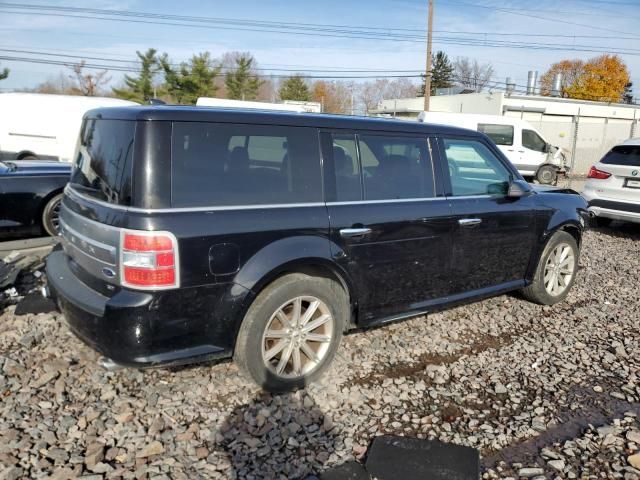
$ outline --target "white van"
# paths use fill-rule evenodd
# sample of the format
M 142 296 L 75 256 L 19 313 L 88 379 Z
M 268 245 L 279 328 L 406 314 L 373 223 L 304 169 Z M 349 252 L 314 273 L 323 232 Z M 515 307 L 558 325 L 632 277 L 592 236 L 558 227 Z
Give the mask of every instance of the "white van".
M 542 184 L 556 184 L 558 174 L 567 174 L 569 167 L 566 156 L 561 152 L 560 148 L 552 146 L 534 127 L 524 120 L 507 116 L 440 112 L 421 112 L 418 117 L 419 121 L 423 122 L 448 125 L 471 129 L 484 133 L 491 138 L 522 175 L 526 177 L 532 177 Z
M 0 160 L 47 159 L 71 162 L 74 152 L 83 116 L 89 110 L 100 107 L 138 105 L 134 102 L 111 98 L 27 93 L 1 93 L 0 98 Z

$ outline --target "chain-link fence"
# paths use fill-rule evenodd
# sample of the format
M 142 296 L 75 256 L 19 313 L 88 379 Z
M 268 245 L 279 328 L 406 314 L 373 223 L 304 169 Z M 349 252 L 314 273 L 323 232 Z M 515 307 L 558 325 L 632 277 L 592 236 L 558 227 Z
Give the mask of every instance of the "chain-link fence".
M 640 135 L 639 119 L 616 119 L 596 117 L 545 115 L 540 113 L 522 112 L 508 112 L 507 115 L 523 118 L 533 125 L 552 145 L 560 147 L 565 155 L 573 164 L 572 173 L 579 175 L 586 174 L 590 167 L 600 159 L 607 151 L 620 142 Z

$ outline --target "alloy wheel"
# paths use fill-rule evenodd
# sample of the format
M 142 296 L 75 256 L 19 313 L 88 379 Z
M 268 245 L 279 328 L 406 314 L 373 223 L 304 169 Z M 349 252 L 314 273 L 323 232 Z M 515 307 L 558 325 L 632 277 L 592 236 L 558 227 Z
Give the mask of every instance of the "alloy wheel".
M 291 379 L 299 378 L 311 372 L 321 363 L 328 353 L 332 342 L 335 325 L 335 321 L 327 305 L 318 298 L 311 296 L 300 296 L 286 302 L 273 314 L 268 322 L 262 338 L 262 356 L 264 364 L 271 372 L 279 377 Z
M 575 272 L 576 261 L 573 250 L 569 244 L 565 243 L 561 243 L 556 245 L 548 257 L 545 265 L 544 274 L 544 284 L 546 292 L 553 296 L 558 296 L 564 293 L 567 288 L 570 284 Z

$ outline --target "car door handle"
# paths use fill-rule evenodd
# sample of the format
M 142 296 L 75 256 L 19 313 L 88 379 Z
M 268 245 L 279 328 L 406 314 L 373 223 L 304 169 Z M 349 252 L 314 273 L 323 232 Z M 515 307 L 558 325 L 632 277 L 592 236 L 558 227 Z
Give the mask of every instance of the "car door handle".
M 464 219 L 459 219 L 458 222 L 460 226 L 472 226 L 480 224 L 483 220 L 479 218 L 466 218 Z
M 369 228 L 345 228 L 340 230 L 340 235 L 343 237 L 354 237 L 363 236 L 371 233 L 373 231 Z

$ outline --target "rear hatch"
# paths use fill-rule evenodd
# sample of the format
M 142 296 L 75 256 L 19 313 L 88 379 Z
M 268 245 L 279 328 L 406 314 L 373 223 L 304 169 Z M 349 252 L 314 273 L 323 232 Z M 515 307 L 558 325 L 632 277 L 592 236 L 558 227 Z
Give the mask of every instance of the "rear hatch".
M 611 174 L 611 176 L 605 180 L 598 181 L 597 186 L 598 194 L 601 198 L 624 202 L 640 202 L 640 145 L 620 145 L 615 147 L 605 155 L 596 167 L 598 169 Z
M 107 293 L 121 282 L 118 262 L 121 229 L 124 225 L 126 208 L 131 206 L 133 154 L 136 122 L 132 120 L 112 120 L 88 118 L 83 123 L 78 144 L 74 166 L 60 213 L 60 233 L 64 250 L 71 260 L 70 264 L 76 275 L 96 290 Z

